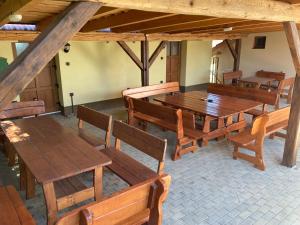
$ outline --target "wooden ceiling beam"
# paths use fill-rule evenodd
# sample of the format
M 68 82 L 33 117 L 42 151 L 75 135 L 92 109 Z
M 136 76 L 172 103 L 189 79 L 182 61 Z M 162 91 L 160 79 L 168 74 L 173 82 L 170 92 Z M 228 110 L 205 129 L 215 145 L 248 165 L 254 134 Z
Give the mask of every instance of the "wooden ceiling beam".
M 18 12 L 33 5 L 39 1 L 37 0 L 5 0 L 0 6 L 0 26 L 1 26 L 9 22 L 9 15 L 11 15 L 13 13 Z
M 203 15 L 215 17 L 244 19 L 255 20 L 278 21 L 276 22 L 291 21 L 295 21 L 296 23 L 300 23 L 300 8 L 296 5 L 285 2 L 273 0 L 207 0 L 192 0 L 188 1 L 184 0 L 174 0 L 170 1 L 152 0 L 145 1 L 135 0 L 98 0 L 106 5 L 114 7 L 133 9 L 148 11 L 152 11 L 170 13 L 192 15 Z
M 140 22 L 149 21 L 159 18 L 169 17 L 174 15 L 170 14 L 155 12 L 149 12 L 134 10 L 130 10 L 130 11 L 123 13 L 102 18 L 89 21 L 83 28 L 81 31 L 83 32 L 87 32 L 96 31 L 101 29 L 110 28 L 126 25 L 133 24 Z
M 100 9 L 90 20 L 98 19 L 103 17 L 113 15 L 111 14 L 116 14 L 126 11 L 126 9 L 109 7 L 101 7 Z
M 212 34 L 208 33 L 204 34 L 193 34 L 189 33 L 173 34 L 168 34 L 162 33 L 160 34 L 149 34 L 145 36 L 147 36 L 147 40 L 152 41 L 178 41 L 189 40 L 194 41 L 198 40 L 199 41 L 216 40 L 235 39 L 239 39 L 243 37 L 246 37 L 246 35 L 234 34 Z
M 235 19 L 221 18 L 211 18 L 207 19 L 204 19 L 199 21 L 186 23 L 184 24 L 176 24 L 174 25 L 170 24 L 169 26 L 160 28 L 149 29 L 144 31 L 146 33 L 170 33 L 174 32 L 181 33 L 187 33 L 192 29 L 199 28 L 197 29 L 213 26 L 222 25 L 226 25 L 230 23 L 234 23 L 242 21 L 246 21 L 244 20 Z
M 124 32 L 140 32 L 155 28 L 161 28 L 170 26 L 170 24 L 175 25 L 185 24 L 191 22 L 195 22 L 210 18 L 212 17 L 203 16 L 185 15 L 181 15 L 173 14 L 175 15 L 165 18 L 152 20 L 150 24 L 148 21 L 144 22 L 140 22 L 135 24 L 122 26 L 115 28 L 112 29 L 113 32 L 121 33 Z

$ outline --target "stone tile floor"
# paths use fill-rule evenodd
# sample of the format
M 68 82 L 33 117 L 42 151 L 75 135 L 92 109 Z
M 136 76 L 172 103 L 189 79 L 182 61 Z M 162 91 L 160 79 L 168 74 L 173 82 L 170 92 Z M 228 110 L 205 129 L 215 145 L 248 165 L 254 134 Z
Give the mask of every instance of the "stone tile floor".
M 232 147 L 225 139 L 221 141 L 211 141 L 207 147 L 200 148 L 196 153 L 184 155 L 182 159 L 174 162 L 170 158 L 175 142 L 175 135 L 171 132 L 165 132 L 150 126 L 150 132 L 168 140 L 165 172 L 171 174 L 172 178 L 171 190 L 164 206 L 164 225 L 195 225 L 208 224 L 213 225 L 222 224 L 243 224 L 248 225 L 255 224 L 259 225 L 268 224 L 277 225 L 300 224 L 300 171 L 297 167 L 293 168 L 287 168 L 280 165 L 284 143 L 280 138 L 273 140 L 265 139 L 265 158 L 267 170 L 263 172 L 256 169 L 250 164 L 242 160 L 232 160 Z M 41 188 L 37 185 L 37 195 L 34 199 L 26 200 L 26 205 L 37 221 L 41 225 L 46 223 L 46 210 Z M 0 176 L 5 184 L 13 184 L 18 188 L 18 168 L 8 168 L 6 159 L 0 154 Z M 104 194 L 108 195 L 127 186 L 124 182 L 107 170 L 104 176 Z M 156 169 L 156 163 L 150 158 L 135 151 L 123 143 L 123 150 L 152 168 Z M 76 129 L 77 121 L 75 117 L 64 117 L 60 115 L 53 115 L 55 119 L 65 126 Z M 114 119 L 127 119 L 123 108 L 118 107 L 103 111 L 113 115 Z M 86 183 L 91 183 L 92 179 L 88 174 L 83 177 Z M 25 200 L 23 191 L 20 196 Z

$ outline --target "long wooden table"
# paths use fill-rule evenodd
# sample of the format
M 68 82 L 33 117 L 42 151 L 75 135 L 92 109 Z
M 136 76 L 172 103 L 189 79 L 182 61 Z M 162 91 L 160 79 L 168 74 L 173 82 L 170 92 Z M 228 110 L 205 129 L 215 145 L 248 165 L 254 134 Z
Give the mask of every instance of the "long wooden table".
M 182 109 L 194 112 L 197 115 L 204 116 L 203 132 L 207 134 L 203 139 L 203 145 L 207 145 L 208 140 L 218 137 L 222 137 L 232 131 L 237 130 L 241 130 L 247 126 L 244 116 L 244 112 L 248 111 L 261 105 L 262 103 L 250 100 L 214 94 L 201 91 L 191 91 L 193 92 L 181 93 L 174 95 L 166 95 L 155 98 L 154 100 L 173 107 Z M 211 121 L 217 120 L 217 128 L 213 130 L 211 126 Z M 237 115 L 237 121 L 234 121 L 232 117 Z
M 102 178 L 103 166 L 109 165 L 112 161 L 107 156 L 96 150 L 79 137 L 75 131 L 71 129 L 62 126 L 52 118 L 43 115 L 43 117 L 31 118 L 12 121 L 5 121 L 1 122 L 1 126 L 12 147 L 15 149 L 21 162 L 20 185 L 21 189 L 26 189 L 26 194 L 28 198 L 33 197 L 35 192 L 35 180 L 43 186 L 44 193 L 48 212 L 48 224 L 54 224 L 56 220 L 56 215 L 58 210 L 69 204 L 68 199 L 62 199 L 57 203 L 58 198 L 55 184 L 59 181 L 75 176 L 88 171 L 94 171 L 94 184 L 92 188 L 83 190 L 82 195 L 77 195 L 77 198 L 82 200 L 83 196 L 88 197 L 94 197 L 96 201 L 99 201 L 102 195 Z

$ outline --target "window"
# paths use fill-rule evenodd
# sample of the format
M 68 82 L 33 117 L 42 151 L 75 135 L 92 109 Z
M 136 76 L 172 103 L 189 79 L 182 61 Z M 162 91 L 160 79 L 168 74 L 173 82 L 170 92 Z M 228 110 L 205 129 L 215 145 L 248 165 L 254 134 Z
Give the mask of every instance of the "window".
M 254 44 L 253 49 L 265 49 L 266 41 L 266 36 L 256 36 L 254 39 Z

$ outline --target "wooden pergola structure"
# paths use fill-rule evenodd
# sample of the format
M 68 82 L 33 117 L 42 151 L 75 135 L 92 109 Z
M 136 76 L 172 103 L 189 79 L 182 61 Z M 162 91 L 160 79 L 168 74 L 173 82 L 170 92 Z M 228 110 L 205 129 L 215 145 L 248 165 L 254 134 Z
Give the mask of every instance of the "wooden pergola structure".
M 149 68 L 159 53 L 166 46 L 166 41 L 222 39 L 237 39 L 235 49 L 228 44 L 235 61 L 234 69 L 238 69 L 240 57 L 240 38 L 250 33 L 278 31 L 284 30 L 286 34 L 297 75 L 296 76 L 288 132 L 282 164 L 290 167 L 296 165 L 297 146 L 300 117 L 300 77 L 300 43 L 297 26 L 300 21 L 300 0 L 167 0 L 51 0 L 1 0 L 0 5 L 0 26 L 9 22 L 9 16 L 13 13 L 19 13 L 23 15 L 22 23 L 37 24 L 37 31 L 0 31 L 0 40 L 9 40 L 32 41 L 31 45 L 0 75 L 0 110 L 12 101 L 35 77 L 69 40 L 118 41 L 119 44 L 141 70 L 142 84 L 147 86 L 149 78 Z M 134 54 L 125 41 L 141 41 L 141 59 Z M 158 40 L 162 41 L 150 57 L 148 41 Z M 233 28 L 228 31 L 224 31 L 224 28 Z M 106 32 L 101 32 L 104 28 Z

